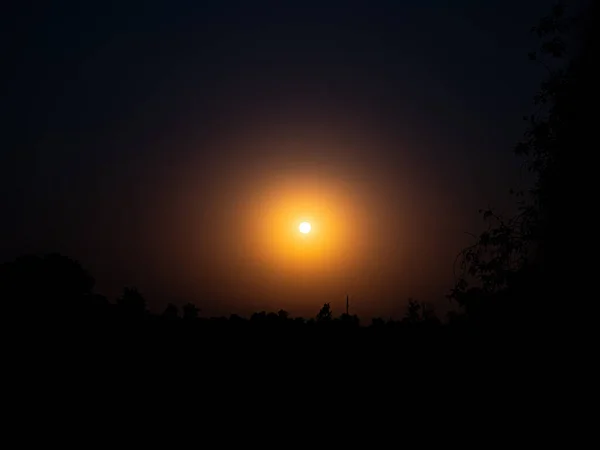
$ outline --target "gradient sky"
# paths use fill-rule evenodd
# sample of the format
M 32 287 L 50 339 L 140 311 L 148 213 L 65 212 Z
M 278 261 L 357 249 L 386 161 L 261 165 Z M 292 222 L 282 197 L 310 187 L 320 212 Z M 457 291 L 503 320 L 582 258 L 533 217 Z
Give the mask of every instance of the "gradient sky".
M 528 31 L 549 9 L 550 1 L 324 1 L 314 2 L 200 2 L 196 1 L 142 2 L 23 2 L 5 15 L 3 43 L 2 128 L 0 155 L 0 261 L 25 253 L 57 251 L 78 259 L 97 277 L 97 290 L 112 298 L 126 285 L 137 285 L 155 311 L 170 302 L 195 301 L 205 314 L 248 314 L 253 311 L 287 309 L 293 315 L 314 315 L 325 300 L 331 302 L 335 313 L 341 312 L 348 292 L 353 312 L 363 316 L 401 316 L 408 297 L 434 302 L 444 309 L 455 255 L 482 226 L 477 210 L 492 204 L 506 211 L 511 203 L 507 191 L 524 183 L 521 163 L 511 152 L 524 130 L 523 115 L 531 112 L 531 99 L 543 75 L 526 57 L 537 44 Z M 305 217 L 313 223 L 314 232 L 302 240 L 293 228 Z

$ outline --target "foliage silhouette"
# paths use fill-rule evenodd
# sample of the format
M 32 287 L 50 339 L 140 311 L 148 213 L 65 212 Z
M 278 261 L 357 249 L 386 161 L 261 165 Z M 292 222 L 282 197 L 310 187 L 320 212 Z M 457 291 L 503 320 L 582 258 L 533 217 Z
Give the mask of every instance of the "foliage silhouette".
M 179 318 L 178 309 L 174 304 L 170 303 L 169 303 L 163 312 L 161 316 L 165 319 L 171 320 Z
M 117 304 L 124 315 L 131 318 L 138 318 L 143 317 L 146 313 L 146 301 L 139 291 L 134 287 L 125 287 L 121 296 L 117 300 Z
M 340 320 L 345 326 L 350 327 L 358 327 L 360 323 L 360 318 L 356 315 L 352 315 L 345 313 L 344 313 L 340 316 Z
M 329 303 L 325 303 L 318 313 L 316 317 L 317 322 L 327 322 L 331 321 L 332 317 L 332 313 L 331 308 Z
M 570 239 L 578 233 L 577 209 L 575 197 L 585 191 L 574 187 L 579 164 L 579 152 L 595 140 L 593 119 L 589 113 L 593 107 L 591 93 L 597 90 L 599 75 L 595 57 L 599 51 L 598 2 L 592 2 L 582 15 L 569 15 L 565 5 L 560 2 L 533 30 L 541 40 L 539 51 L 530 53 L 529 58 L 547 70 L 547 78 L 534 98 L 535 113 L 525 118 L 529 126 L 523 140 L 516 145 L 515 153 L 525 159 L 526 166 L 535 178 L 535 184 L 529 193 L 517 192 L 519 213 L 506 220 L 491 210 L 480 211 L 489 227 L 479 235 L 475 243 L 458 254 L 455 266 L 456 283 L 448 296 L 459 303 L 473 320 L 500 323 L 507 320 L 520 320 L 525 324 L 534 323 L 536 314 L 558 315 L 561 310 L 560 303 L 553 299 L 564 298 L 570 295 L 581 277 L 568 262 L 577 259 L 576 249 Z
M 183 306 L 182 311 L 183 315 L 183 319 L 188 320 L 194 320 L 198 318 L 199 314 L 199 310 L 195 304 L 191 303 L 187 303 L 187 304 Z
M 10 305 L 33 317 L 39 314 L 63 315 L 91 307 L 95 304 L 104 304 L 101 296 L 93 296 L 92 292 L 95 282 L 94 278 L 76 261 L 60 254 L 55 253 L 43 256 L 29 255 L 18 258 L 14 261 L 0 265 L 0 298 L 6 301 L 10 301 Z
M 408 302 L 407 312 L 404 321 L 411 324 L 419 323 L 421 320 L 421 304 L 411 298 L 410 298 Z

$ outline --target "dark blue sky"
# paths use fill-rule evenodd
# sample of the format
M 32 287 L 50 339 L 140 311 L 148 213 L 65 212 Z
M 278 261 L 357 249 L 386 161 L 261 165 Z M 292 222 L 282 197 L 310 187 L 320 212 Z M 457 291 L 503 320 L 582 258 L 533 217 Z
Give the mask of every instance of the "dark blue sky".
M 155 261 L 174 259 L 163 236 L 177 234 L 177 216 L 167 208 L 183 198 L 173 186 L 194 178 L 195 205 L 202 211 L 216 211 L 239 191 L 246 191 L 290 162 L 352 168 L 352 173 L 362 173 L 383 205 L 397 203 L 395 188 L 405 204 L 414 203 L 412 232 L 415 243 L 406 254 L 411 255 L 421 281 L 399 287 L 385 281 L 382 297 L 442 298 L 451 276 L 452 257 L 466 242 L 464 232 L 479 230 L 478 208 L 492 204 L 507 209 L 509 188 L 520 184 L 520 162 L 511 153 L 523 130 L 522 116 L 531 111 L 531 98 L 544 74 L 527 60 L 527 53 L 537 45 L 529 30 L 548 10 L 553 1 L 422 1 L 216 2 L 22 2 L 5 15 L 3 47 L 2 126 L 0 157 L 1 260 L 24 253 L 57 250 L 82 260 L 97 276 L 99 289 L 112 293 L 122 284 L 135 283 L 160 295 L 232 297 L 238 294 L 215 288 L 192 287 L 183 277 L 168 276 Z M 325 135 L 362 144 L 333 150 L 266 148 L 248 149 L 279 135 L 283 141 L 318 142 Z M 383 302 L 365 312 L 394 313 L 391 302 Z M 211 272 L 209 261 L 198 262 L 198 271 Z M 393 252 L 385 257 L 386 266 L 396 266 Z M 392 225 L 379 229 L 379 234 L 393 234 Z M 227 308 L 245 311 L 245 306 L 232 302 Z M 382 213 L 381 222 L 394 223 Z M 254 299 L 251 307 L 266 305 Z

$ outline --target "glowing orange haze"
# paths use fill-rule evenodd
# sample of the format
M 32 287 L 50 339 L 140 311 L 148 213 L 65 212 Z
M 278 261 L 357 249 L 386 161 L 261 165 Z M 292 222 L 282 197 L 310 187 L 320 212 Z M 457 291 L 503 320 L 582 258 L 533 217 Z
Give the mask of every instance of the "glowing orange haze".
M 353 251 L 351 242 L 357 242 L 356 233 L 360 231 L 360 216 L 354 211 L 346 198 L 331 187 L 316 186 L 308 175 L 303 181 L 291 180 L 270 186 L 266 192 L 259 193 L 255 202 L 250 204 L 247 232 L 251 243 L 251 251 L 264 266 L 272 271 L 277 271 L 282 276 L 308 277 L 313 280 L 317 277 L 335 273 L 345 266 Z M 298 224 L 305 221 L 309 222 L 312 226 L 310 234 L 303 234 L 298 231 Z
M 181 292 L 180 299 L 197 301 L 207 314 L 250 313 L 257 310 L 287 309 L 294 315 L 313 315 L 324 301 L 332 303 L 336 313 L 342 312 L 346 294 L 350 293 L 352 312 L 365 316 L 401 314 L 409 296 L 428 299 L 435 295 L 441 298 L 451 282 L 451 264 L 456 251 L 462 244 L 449 239 L 449 234 L 459 235 L 450 215 L 445 213 L 453 207 L 431 181 L 406 157 L 402 167 L 381 167 L 370 155 L 385 143 L 358 127 L 347 124 L 329 134 L 318 131 L 310 133 L 252 124 L 250 134 L 238 129 L 229 140 L 221 136 L 212 144 L 220 154 L 218 161 L 192 160 L 174 166 L 173 171 L 161 184 L 157 181 L 156 207 L 149 222 L 153 224 L 148 236 L 151 253 L 146 260 L 159 262 L 154 268 L 155 278 L 149 281 L 158 286 L 172 286 L 171 292 Z M 304 220 L 312 225 L 311 233 L 301 234 L 297 227 Z
M 247 297 L 249 302 L 258 302 L 257 306 L 272 309 L 283 308 L 308 312 L 321 302 L 333 298 L 344 298 L 347 291 L 355 292 L 358 262 L 364 265 L 368 258 L 364 246 L 366 241 L 368 209 L 366 205 L 361 205 L 357 195 L 352 202 L 352 195 L 336 180 L 327 183 L 317 179 L 313 173 L 288 174 L 284 177 L 254 185 L 254 192 L 246 193 L 244 202 L 236 207 L 233 229 L 229 232 L 229 244 L 224 242 L 222 247 L 227 249 L 220 259 L 220 277 L 227 273 L 225 284 L 236 291 L 237 296 Z M 312 228 L 309 234 L 300 233 L 297 226 L 304 221 L 310 222 Z

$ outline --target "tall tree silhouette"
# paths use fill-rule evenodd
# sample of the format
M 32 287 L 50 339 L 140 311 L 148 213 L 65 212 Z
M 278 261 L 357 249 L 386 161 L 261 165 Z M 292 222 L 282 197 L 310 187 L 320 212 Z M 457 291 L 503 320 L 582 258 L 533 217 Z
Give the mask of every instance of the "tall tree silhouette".
M 529 58 L 544 67 L 548 75 L 534 99 L 536 112 L 525 118 L 529 125 L 523 140 L 516 146 L 516 153 L 525 158 L 527 167 L 535 175 L 535 184 L 529 195 L 519 191 L 519 214 L 506 220 L 490 210 L 481 211 L 489 228 L 480 234 L 475 244 L 463 250 L 457 259 L 457 283 L 449 295 L 476 315 L 492 317 L 488 308 L 495 309 L 495 314 L 508 308 L 507 299 L 511 300 L 510 310 L 518 308 L 521 314 L 530 318 L 533 313 L 560 311 L 555 299 L 565 299 L 582 277 L 570 262 L 577 260 L 577 250 L 571 241 L 583 224 L 577 219 L 580 214 L 578 198 L 586 192 L 574 181 L 581 178 L 581 151 L 595 141 L 592 97 L 597 88 L 600 76 L 596 58 L 599 49 L 598 2 L 591 2 L 589 7 L 581 16 L 568 15 L 563 4 L 556 5 L 549 16 L 543 18 L 533 30 L 541 40 L 539 51 L 530 53 Z

